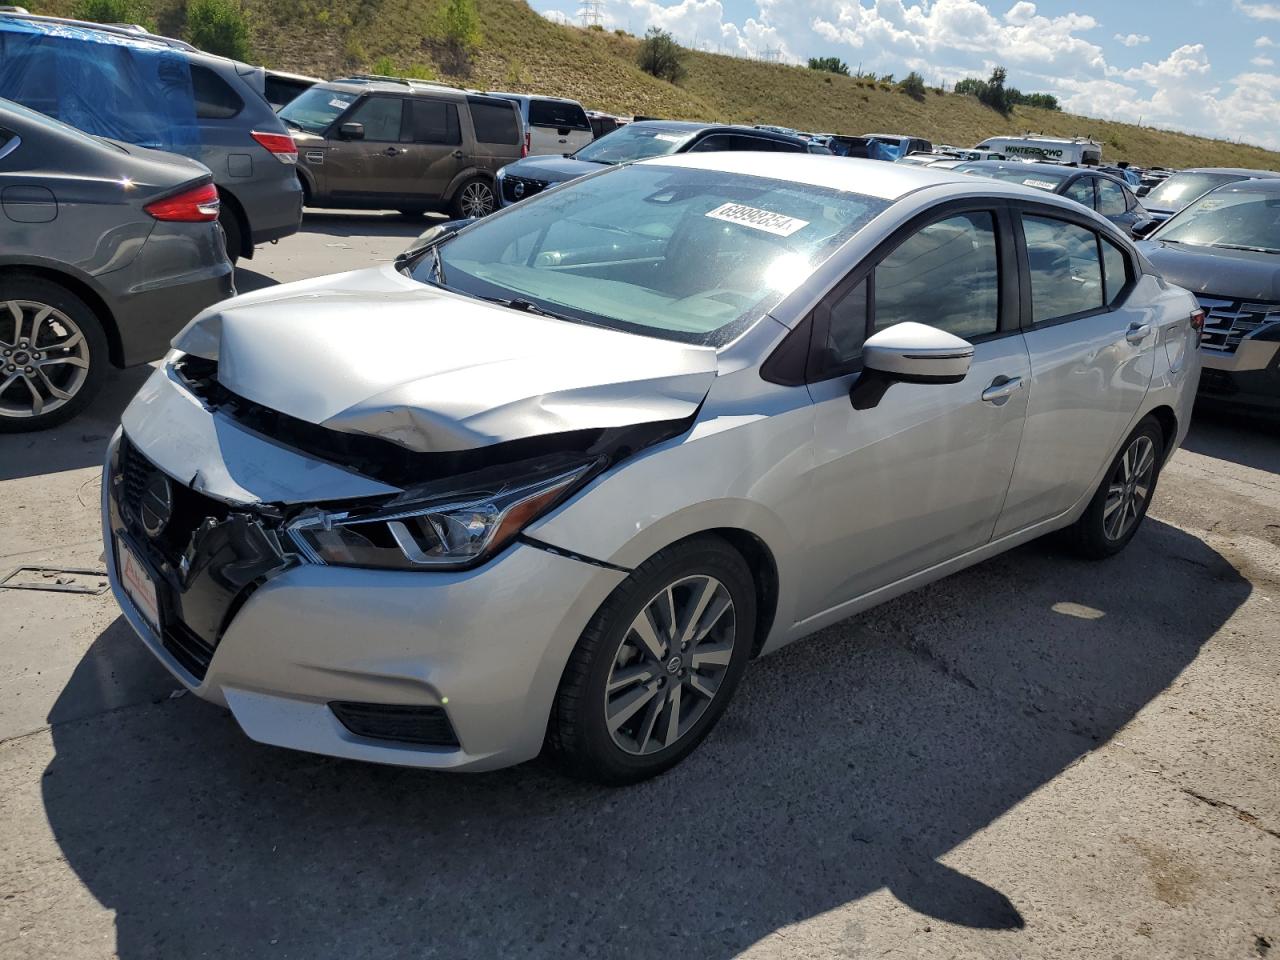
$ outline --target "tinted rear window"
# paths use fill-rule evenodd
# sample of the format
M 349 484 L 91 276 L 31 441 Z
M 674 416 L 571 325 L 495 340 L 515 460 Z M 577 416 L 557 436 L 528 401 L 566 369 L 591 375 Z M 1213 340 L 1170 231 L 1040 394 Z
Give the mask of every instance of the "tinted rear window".
M 206 119 L 226 119 L 234 117 L 244 108 L 244 102 L 236 92 L 220 77 L 213 71 L 205 67 L 192 64 L 191 75 L 197 118 Z
M 521 140 L 516 111 L 511 103 L 506 101 L 499 102 L 489 101 L 477 98 L 468 98 L 476 138 L 477 142 L 497 144 L 518 144 Z
M 591 128 L 584 109 L 576 103 L 534 99 L 529 102 L 529 121 L 531 125 L 587 130 Z
M 413 142 L 443 144 L 461 144 L 461 137 L 456 105 L 452 103 L 429 99 L 417 98 L 412 101 L 412 127 L 411 138 Z

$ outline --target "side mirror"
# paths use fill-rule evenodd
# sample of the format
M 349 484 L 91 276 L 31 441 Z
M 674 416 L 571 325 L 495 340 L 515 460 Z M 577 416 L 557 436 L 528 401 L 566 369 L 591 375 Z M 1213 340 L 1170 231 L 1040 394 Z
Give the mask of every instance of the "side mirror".
M 340 139 L 345 140 L 363 140 L 365 136 L 363 124 L 358 122 L 346 122 L 340 125 L 338 133 Z
M 968 373 L 974 353 L 974 347 L 963 339 L 934 327 L 914 322 L 903 322 L 882 330 L 867 339 L 862 347 L 864 372 L 855 383 L 851 391 L 851 400 L 855 409 L 864 410 L 876 406 L 890 385 L 896 382 L 924 384 L 948 384 L 961 382 Z
M 1147 219 L 1135 223 L 1132 229 L 1134 238 L 1144 238 L 1153 232 L 1162 222 L 1155 219 Z

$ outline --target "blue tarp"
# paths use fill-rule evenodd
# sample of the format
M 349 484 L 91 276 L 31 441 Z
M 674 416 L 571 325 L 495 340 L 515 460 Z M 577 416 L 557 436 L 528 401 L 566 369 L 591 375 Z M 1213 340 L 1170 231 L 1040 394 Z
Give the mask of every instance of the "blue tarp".
M 868 155 L 872 159 L 895 162 L 902 156 L 905 144 L 892 144 L 872 138 L 868 145 Z
M 196 119 L 190 67 L 184 54 L 157 43 L 60 24 L 0 18 L 0 96 L 61 120 L 88 133 L 143 146 L 191 154 L 200 146 L 200 134 Z

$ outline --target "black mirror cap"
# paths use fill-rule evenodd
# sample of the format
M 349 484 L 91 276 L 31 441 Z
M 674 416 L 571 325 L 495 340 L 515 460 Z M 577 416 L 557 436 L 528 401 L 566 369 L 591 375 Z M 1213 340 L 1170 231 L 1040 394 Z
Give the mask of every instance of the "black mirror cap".
M 345 140 L 363 140 L 365 135 L 363 124 L 358 122 L 344 122 L 339 129 L 339 138 Z
M 1162 222 L 1153 218 L 1149 218 L 1135 223 L 1133 227 L 1133 235 L 1135 239 L 1145 238 L 1155 230 Z

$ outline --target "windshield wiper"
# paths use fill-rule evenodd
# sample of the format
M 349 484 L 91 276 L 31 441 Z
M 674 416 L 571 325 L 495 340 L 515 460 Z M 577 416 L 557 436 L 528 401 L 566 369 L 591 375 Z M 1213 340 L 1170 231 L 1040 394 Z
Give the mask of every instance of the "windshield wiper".
M 1255 252 L 1270 254 L 1280 254 L 1280 250 L 1256 246 L 1247 245 L 1227 244 L 1215 243 L 1209 245 L 1217 248 Z
M 487 296 L 476 294 L 470 294 L 479 299 L 525 313 L 556 319 L 577 322 L 575 318 L 546 310 L 528 299 L 517 297 L 508 299 L 504 298 Z
M 433 269 L 437 285 L 443 287 L 447 286 L 445 280 L 444 270 L 439 250 L 441 244 L 438 242 L 431 247 L 433 258 Z

